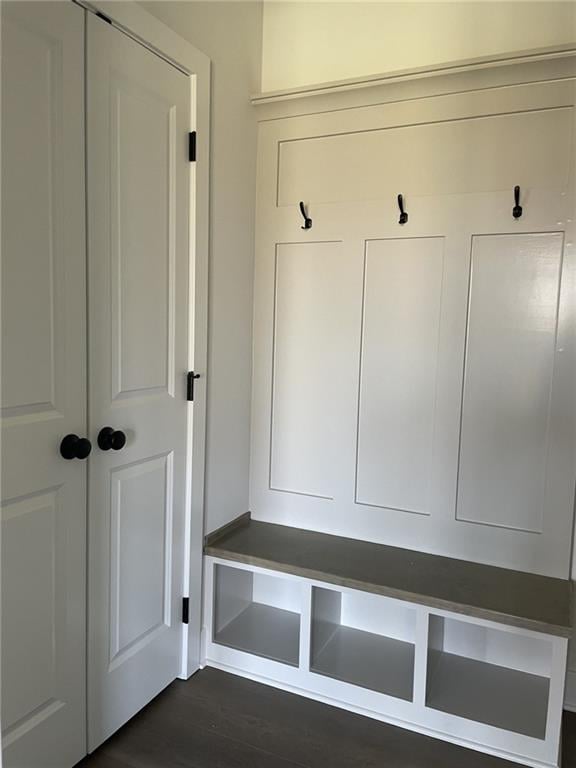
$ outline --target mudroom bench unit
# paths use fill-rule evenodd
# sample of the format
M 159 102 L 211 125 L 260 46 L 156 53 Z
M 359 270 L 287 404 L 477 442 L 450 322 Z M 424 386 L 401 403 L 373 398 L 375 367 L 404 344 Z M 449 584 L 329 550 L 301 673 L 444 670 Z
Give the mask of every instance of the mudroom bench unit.
M 559 748 L 570 617 L 571 585 L 568 581 L 263 522 L 244 516 L 234 525 L 205 540 L 205 648 L 206 664 L 407 728 L 534 767 L 559 766 Z

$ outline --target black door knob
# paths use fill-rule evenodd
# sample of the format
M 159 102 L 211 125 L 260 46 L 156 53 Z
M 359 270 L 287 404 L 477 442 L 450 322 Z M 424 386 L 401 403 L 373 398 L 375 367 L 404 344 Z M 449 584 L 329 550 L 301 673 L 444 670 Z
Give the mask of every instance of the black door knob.
M 91 442 L 86 438 L 80 438 L 74 434 L 67 434 L 62 440 L 60 446 L 60 453 L 63 458 L 67 460 L 78 459 L 86 459 L 90 454 L 92 447 Z
M 126 436 L 124 432 L 120 430 L 115 430 L 111 427 L 103 427 L 99 432 L 97 440 L 99 448 L 104 451 L 107 451 L 111 449 L 117 451 L 122 449 L 126 443 Z

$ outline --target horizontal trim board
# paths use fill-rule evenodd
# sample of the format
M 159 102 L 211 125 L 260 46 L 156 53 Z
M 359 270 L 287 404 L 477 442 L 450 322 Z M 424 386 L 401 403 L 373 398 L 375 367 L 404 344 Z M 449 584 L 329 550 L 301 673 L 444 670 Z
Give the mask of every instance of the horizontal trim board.
M 358 109 L 407 104 L 428 99 L 435 101 L 447 98 L 475 94 L 496 94 L 502 91 L 510 94 L 517 88 L 570 85 L 576 80 L 576 54 L 571 53 L 561 58 L 554 58 L 525 63 L 515 63 L 465 70 L 454 73 L 441 73 L 434 77 L 410 79 L 379 83 L 370 87 L 333 91 L 329 89 L 317 94 L 313 98 L 303 97 L 259 104 L 257 110 L 257 119 L 260 125 L 279 123 L 283 120 L 315 115 L 328 115 L 335 112 L 341 115 Z
M 476 70 L 544 61 L 561 58 L 568 58 L 576 54 L 573 45 L 542 48 L 529 51 L 521 51 L 510 55 L 488 56 L 449 62 L 431 67 L 410 68 L 396 71 L 334 81 L 254 94 L 250 100 L 254 106 L 294 99 L 371 87 L 392 83 L 459 73 Z
M 571 636 L 571 603 L 572 587 L 570 581 L 532 574 L 394 547 L 269 523 L 250 521 L 206 545 L 204 550 L 207 555 L 373 593 L 521 628 L 563 637 Z

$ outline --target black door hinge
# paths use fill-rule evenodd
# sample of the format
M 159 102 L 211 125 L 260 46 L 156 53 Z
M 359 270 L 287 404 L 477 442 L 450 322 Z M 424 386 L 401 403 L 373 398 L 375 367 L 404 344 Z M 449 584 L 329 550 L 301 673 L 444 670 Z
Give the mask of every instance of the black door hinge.
M 182 612 L 182 623 L 187 624 L 189 623 L 189 597 L 183 597 Z
M 195 380 L 200 378 L 200 374 L 195 374 L 193 370 L 187 373 L 187 401 L 194 401 L 194 384 Z
M 189 132 L 189 162 L 196 162 L 196 131 Z

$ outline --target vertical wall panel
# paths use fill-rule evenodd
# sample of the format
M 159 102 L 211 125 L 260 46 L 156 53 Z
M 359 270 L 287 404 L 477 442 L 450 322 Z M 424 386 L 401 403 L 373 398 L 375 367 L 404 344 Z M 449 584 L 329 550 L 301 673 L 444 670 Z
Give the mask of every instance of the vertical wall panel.
M 360 395 L 356 502 L 428 515 L 436 399 L 436 380 L 442 286 L 444 238 L 408 238 L 368 242 L 366 247 L 364 311 Z
M 348 287 L 341 270 L 341 244 L 336 242 L 281 244 L 277 246 L 272 409 L 270 485 L 272 489 L 326 498 L 332 498 L 336 426 L 338 417 L 336 392 L 339 370 L 343 363 L 339 355 L 342 322 L 339 307 L 346 299 Z
M 543 520 L 551 391 L 554 361 L 563 238 L 561 233 L 481 236 L 473 238 L 469 312 L 461 436 L 457 519 L 527 531 L 543 532 Z

